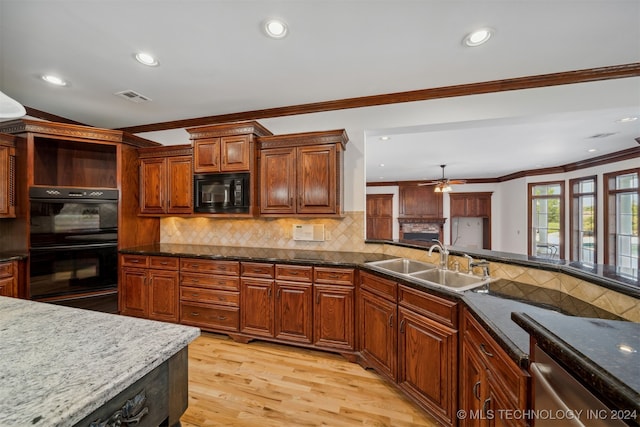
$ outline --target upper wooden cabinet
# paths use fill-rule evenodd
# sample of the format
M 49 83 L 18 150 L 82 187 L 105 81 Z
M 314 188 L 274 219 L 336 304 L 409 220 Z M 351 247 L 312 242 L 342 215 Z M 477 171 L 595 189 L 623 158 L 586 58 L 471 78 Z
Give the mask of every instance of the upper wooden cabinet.
M 343 201 L 343 155 L 348 138 L 344 130 L 332 130 L 334 131 L 304 133 L 263 137 L 260 140 L 260 215 L 265 216 L 309 215 L 328 216 L 342 215 Z
M 16 195 L 15 180 L 15 147 L 13 141 L 15 137 L 8 135 L 0 134 L 0 218 L 15 218 Z
M 255 153 L 254 142 L 256 137 L 272 135 L 269 131 L 257 122 L 241 122 L 186 129 L 193 141 L 194 173 L 242 172 L 249 172 L 253 169 Z
M 450 203 L 451 217 L 491 217 L 491 192 L 478 192 L 476 193 L 450 193 Z
M 140 165 L 140 213 L 157 215 L 166 214 L 189 214 L 193 212 L 193 180 L 191 146 L 186 145 L 156 148 L 139 149 Z
M 421 186 L 416 183 L 405 182 L 400 184 L 399 189 L 399 217 L 406 217 L 443 218 L 443 208 L 442 193 L 438 193 L 434 192 L 434 186 L 431 185 Z

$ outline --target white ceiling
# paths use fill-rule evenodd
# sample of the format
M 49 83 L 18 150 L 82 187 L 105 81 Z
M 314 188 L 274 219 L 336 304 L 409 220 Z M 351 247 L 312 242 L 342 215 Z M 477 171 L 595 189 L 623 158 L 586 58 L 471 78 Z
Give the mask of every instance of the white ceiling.
M 356 97 L 640 62 L 640 2 L 636 0 L 235 0 L 0 0 L 0 90 L 29 107 L 98 127 L 115 128 Z M 553 166 L 638 146 L 633 138 L 640 136 L 640 120 L 623 126 L 614 121 L 621 117 L 640 114 L 640 78 L 549 88 L 370 108 L 336 113 L 325 124 L 319 114 L 316 131 L 326 126 L 365 130 L 367 137 L 367 180 L 432 179 L 440 176 L 439 164 L 448 164 L 447 173 L 459 178 L 495 177 L 525 169 Z M 270 40 L 261 33 L 260 23 L 268 17 L 282 17 L 289 25 L 289 35 L 281 40 Z M 487 44 L 476 48 L 465 48 L 460 41 L 467 32 L 482 26 L 495 28 L 495 35 Z M 132 55 L 141 49 L 157 55 L 161 65 L 152 69 L 136 63 Z M 112 94 L 131 89 L 153 100 L 137 105 Z M 69 81 L 67 88 L 51 87 L 38 77 L 45 73 L 55 73 Z M 391 150 L 372 146 L 380 135 L 391 135 Z M 589 138 L 602 133 L 615 133 L 607 138 Z M 392 163 L 402 154 L 396 169 Z M 378 169 L 385 162 L 384 173 Z

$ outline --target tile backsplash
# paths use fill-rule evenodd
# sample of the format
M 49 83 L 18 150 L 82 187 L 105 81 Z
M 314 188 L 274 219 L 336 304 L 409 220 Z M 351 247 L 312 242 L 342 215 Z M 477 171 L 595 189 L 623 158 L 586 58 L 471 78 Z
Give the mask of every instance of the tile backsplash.
M 222 219 L 169 217 L 161 219 L 161 243 L 195 244 L 221 246 L 256 247 L 349 252 L 374 252 L 438 263 L 438 255 L 436 251 L 428 258 L 427 251 L 390 245 L 364 243 L 365 213 L 361 212 L 346 212 L 343 218 L 337 219 L 318 218 L 314 219 L 286 218 L 262 219 Z M 640 322 L 640 306 L 637 299 L 565 274 L 509 264 L 490 262 L 491 277 L 507 279 L 544 288 L 556 290 L 570 295 L 631 321 Z M 292 230 L 293 224 L 324 224 L 326 241 L 321 242 L 293 241 Z M 463 258 L 452 256 L 450 262 L 458 261 L 464 272 L 467 260 Z

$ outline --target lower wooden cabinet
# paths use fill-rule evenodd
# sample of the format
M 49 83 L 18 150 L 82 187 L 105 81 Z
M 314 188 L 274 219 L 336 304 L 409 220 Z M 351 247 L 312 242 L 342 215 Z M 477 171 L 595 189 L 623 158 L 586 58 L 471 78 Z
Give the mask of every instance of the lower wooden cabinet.
M 172 322 L 178 322 L 179 318 L 178 303 L 178 258 L 152 256 L 122 255 L 121 259 L 120 310 L 120 314 Z
M 0 296 L 13 297 L 18 297 L 17 280 L 17 262 L 10 261 L 0 263 Z
M 180 258 L 180 321 L 184 324 L 200 327 L 207 330 L 219 332 L 239 332 L 240 301 L 240 263 L 236 261 L 206 260 L 191 258 Z
M 354 269 L 338 269 L 323 267 L 314 267 L 314 313 L 313 317 L 314 329 L 314 346 L 334 350 L 353 351 L 355 347 L 355 294 Z
M 360 292 L 358 300 L 359 321 L 360 329 L 359 334 L 360 352 L 363 364 L 374 369 L 379 373 L 395 381 L 397 374 L 397 306 L 396 300 L 397 286 L 395 282 L 363 272 L 360 275 Z
M 463 334 L 460 367 L 460 408 L 468 414 L 475 414 L 475 418 L 467 417 L 459 422 L 461 426 L 527 426 L 529 421 L 522 417 L 508 416 L 502 416 L 506 414 L 526 414 L 529 407 L 528 394 L 530 379 L 526 371 L 515 364 L 504 351 L 489 335 L 473 316 L 465 309 L 462 326 Z
M 399 387 L 421 406 L 426 409 L 444 425 L 455 425 L 455 414 L 457 407 L 457 348 L 458 333 L 455 328 L 457 321 L 457 303 L 425 293 L 400 285 L 398 316 L 399 323 L 398 346 L 398 376 L 397 380 Z

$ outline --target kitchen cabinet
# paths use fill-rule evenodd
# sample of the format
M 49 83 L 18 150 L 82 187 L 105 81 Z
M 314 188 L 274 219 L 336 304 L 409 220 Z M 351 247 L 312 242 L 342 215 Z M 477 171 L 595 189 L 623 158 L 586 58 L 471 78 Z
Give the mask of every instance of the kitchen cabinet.
M 344 130 L 260 137 L 260 216 L 310 215 L 329 216 L 341 216 L 343 207 L 343 156 L 348 139 Z
M 398 368 L 397 383 L 403 391 L 440 421 L 444 425 L 454 425 L 457 405 L 457 362 L 458 344 L 457 323 L 458 314 L 456 302 L 400 285 L 398 291 L 398 322 L 399 326 L 398 341 Z
M 239 328 L 240 308 L 240 265 L 239 261 L 208 260 L 189 258 L 180 258 L 180 323 L 199 327 L 216 332 L 238 332 Z
M 460 426 L 527 426 L 527 421 L 524 417 L 508 416 L 500 414 L 525 414 L 528 406 L 528 390 L 530 378 L 526 371 L 515 364 L 498 344 L 490 336 L 468 310 L 464 310 L 462 318 L 462 328 L 463 334 L 461 354 L 459 395 L 460 399 L 460 408 L 468 414 L 474 413 L 479 415 L 474 419 L 470 417 L 460 420 Z
M 15 168 L 16 164 L 14 140 L 14 136 L 0 134 L 0 218 L 15 218 L 16 196 L 16 172 Z
M 376 240 L 391 240 L 393 237 L 393 194 L 368 194 L 366 197 L 366 235 L 367 239 Z
M 189 214 L 193 212 L 193 180 L 191 146 L 174 146 L 170 147 L 139 149 L 140 165 L 140 213 L 157 215 L 168 214 Z
M 421 186 L 417 183 L 409 182 L 401 182 L 399 186 L 399 216 L 413 218 L 443 218 L 443 206 L 442 193 L 438 193 L 434 192 L 434 186 L 430 185 Z
M 331 350 L 346 351 L 355 351 L 355 297 L 354 270 L 343 268 L 314 267 L 314 312 L 313 316 L 314 328 L 314 346 Z
M 382 375 L 394 381 L 397 377 L 397 283 L 362 271 L 360 277 L 360 290 L 358 299 L 359 325 L 359 348 L 362 360 L 360 361 L 363 366 L 372 368 Z
M 119 293 L 121 314 L 171 322 L 178 322 L 179 317 L 178 309 L 179 259 L 171 257 L 131 255 L 121 255 L 121 276 Z
M 482 193 L 450 193 L 450 217 L 491 217 L 491 192 L 484 192 Z
M 0 262 L 0 296 L 11 297 L 18 297 L 17 274 L 17 262 L 15 261 Z
M 281 341 L 310 344 L 313 336 L 312 299 L 312 267 L 288 265 L 274 265 L 272 273 L 262 265 L 254 266 L 250 264 L 243 268 L 241 283 L 241 332 L 247 334 L 260 337 L 273 338 Z
M 250 172 L 254 170 L 256 153 L 255 142 L 257 137 L 271 135 L 271 132 L 258 123 L 251 121 L 190 128 L 186 129 L 193 143 L 194 173 Z

